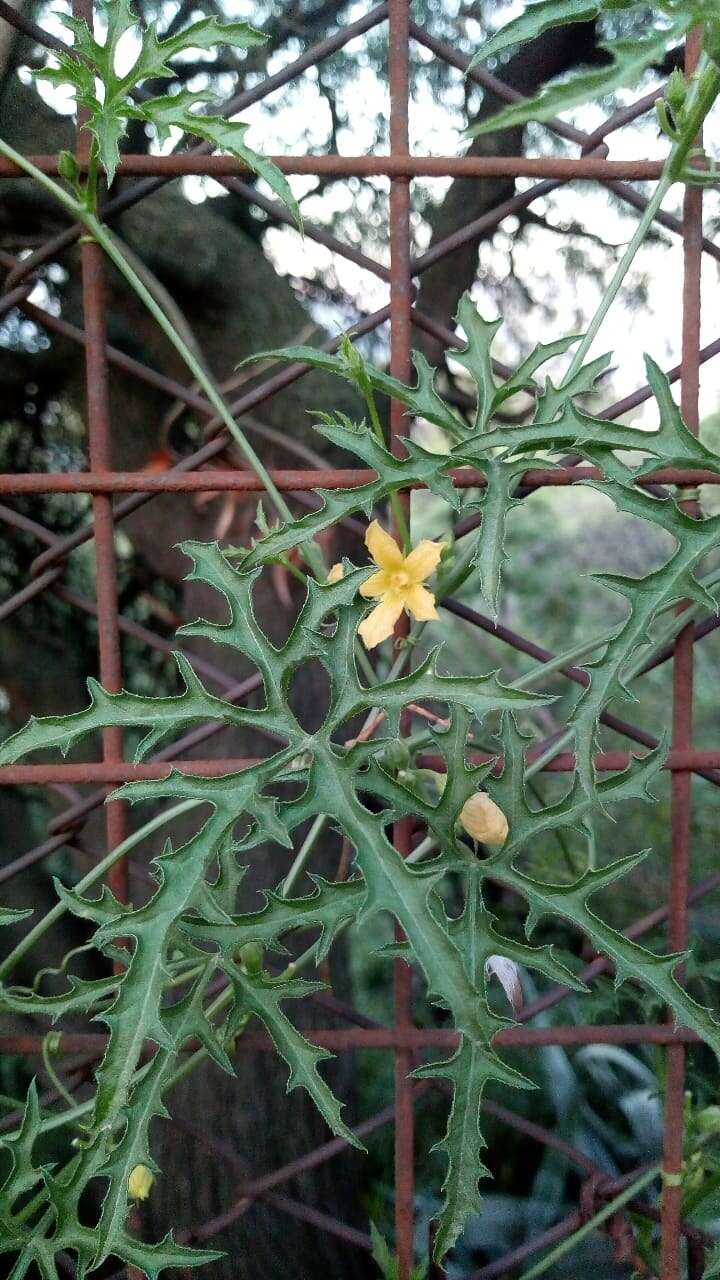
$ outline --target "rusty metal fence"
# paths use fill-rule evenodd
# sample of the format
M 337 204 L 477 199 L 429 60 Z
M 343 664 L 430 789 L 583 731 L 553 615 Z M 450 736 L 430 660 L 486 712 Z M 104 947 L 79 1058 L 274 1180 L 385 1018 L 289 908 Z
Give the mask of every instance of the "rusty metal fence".
M 0 502 L 0 521 L 35 538 L 41 548 L 26 586 L 0 605 L 1 621 L 44 591 L 52 591 L 72 607 L 97 617 L 100 680 L 111 692 L 122 687 L 120 638 L 129 634 L 159 651 L 169 651 L 167 640 L 119 614 L 114 533 L 125 517 L 159 493 L 250 492 L 260 487 L 254 473 L 235 469 L 200 469 L 225 451 L 229 439 L 203 395 L 107 344 L 102 251 L 72 226 L 21 259 L 0 255 L 6 273 L 0 315 L 16 308 L 42 327 L 85 347 L 89 470 L 77 474 L 0 474 L 1 495 L 91 493 L 93 523 L 64 538 Z M 414 281 L 424 270 L 476 239 L 567 181 L 599 182 L 637 211 L 647 203 L 630 182 L 658 179 L 662 166 L 653 160 L 609 160 L 607 138 L 652 109 L 656 92 L 615 113 L 590 135 L 557 119 L 545 126 L 578 148 L 577 158 L 412 156 L 408 138 L 409 59 L 412 42 L 463 71 L 468 59 L 412 21 L 409 0 L 389 0 L 319 43 L 257 86 L 230 99 L 223 109 L 227 117 L 266 97 L 363 34 L 386 23 L 390 96 L 390 154 L 272 157 L 286 174 L 388 177 L 390 268 L 308 223 L 304 234 L 387 284 L 387 304 L 351 326 L 361 336 L 390 321 L 392 375 L 408 382 L 414 325 L 453 347 L 459 338 L 415 305 Z M 562 1002 L 568 989 L 551 988 L 521 1012 L 518 1026 L 498 1034 L 497 1044 L 527 1050 L 541 1045 L 650 1044 L 663 1045 L 667 1056 L 663 1208 L 634 1199 L 632 1211 L 662 1225 L 662 1280 L 701 1280 L 708 1239 L 680 1216 L 685 1058 L 693 1036 L 666 1024 L 528 1027 L 535 1015 Z M 310 1032 L 313 1041 L 337 1051 L 376 1049 L 395 1054 L 395 1102 L 357 1127 L 361 1137 L 383 1126 L 395 1124 L 396 1243 L 401 1280 L 408 1280 L 413 1252 L 415 1107 L 432 1086 L 407 1078 L 421 1050 L 453 1047 L 454 1033 L 413 1026 L 409 967 L 397 959 L 393 1026 L 379 1026 L 333 998 L 332 1007 L 350 1026 Z M 693 645 L 720 624 L 715 616 L 687 628 L 651 664 L 673 663 L 672 747 L 664 766 L 672 771 L 670 870 L 667 901 L 634 923 L 627 934 L 636 939 L 666 922 L 669 949 L 682 950 L 688 941 L 688 907 L 720 885 L 720 871 L 693 885 L 689 873 L 692 774 L 720 786 L 720 747 L 704 751 L 692 747 Z M 132 779 L 166 777 L 171 759 L 182 771 L 217 774 L 244 762 L 188 756 L 218 729 L 207 725 L 189 733 L 142 766 L 125 762 L 120 730 L 105 730 L 102 763 L 6 766 L 0 769 L 0 785 L 74 786 L 98 784 L 90 796 L 75 792 L 69 807 L 50 821 L 45 841 L 0 868 L 0 883 L 20 874 L 71 840 L 89 814 L 103 804 L 109 785 Z M 193 408 L 206 421 L 203 446 L 164 473 L 112 471 L 108 375 L 112 365 Z M 532 178 L 534 183 L 413 260 L 410 231 L 412 180 L 423 177 Z M 681 220 L 660 212 L 656 220 L 683 240 L 682 363 L 669 374 L 680 383 L 683 418 L 697 432 L 700 366 L 720 352 L 720 338 L 700 349 L 700 283 L 703 254 L 720 261 L 720 246 L 703 236 L 702 190 L 686 189 Z M 516 1132 L 561 1154 L 583 1181 L 577 1210 L 540 1235 L 474 1273 L 472 1280 L 512 1275 L 525 1260 L 568 1236 L 634 1179 L 607 1180 L 585 1154 L 542 1127 L 488 1100 L 485 1111 Z M 258 1199 L 337 1236 L 351 1248 L 369 1251 L 368 1235 L 285 1195 L 282 1188 L 301 1172 L 331 1159 L 345 1148 L 337 1137 L 289 1164 L 246 1180 L 242 1165 L 234 1202 L 212 1221 L 183 1234 L 185 1239 L 222 1241 L 222 1231 Z M 282 221 L 290 221 L 281 206 L 244 184 L 242 164 L 199 145 L 164 156 L 125 155 L 119 173 L 134 180 L 102 210 L 108 220 L 181 175 L 209 175 Z M 85 324 L 82 329 L 30 302 L 36 272 L 79 240 Z M 290 493 L 362 484 L 373 476 L 364 470 L 273 470 L 277 488 Z M 62 585 L 68 554 L 87 540 L 94 543 L 98 595 L 94 601 Z M 443 607 L 540 662 L 552 657 L 543 647 L 456 601 L 446 600 Z M 238 420 L 306 373 L 298 364 L 264 378 L 230 406 Z M 103 1036 L 63 1033 L 62 1046 L 77 1081 L 102 1048 Z M 229 701 L 240 701 L 259 685 L 259 677 L 237 683 L 204 660 L 201 667 Z M 527 472 L 518 492 L 578 481 L 571 465 L 557 470 Z M 51 50 L 58 40 L 0 1 L 0 17 Z M 634 1263 L 632 1235 L 620 1213 L 606 1222 L 618 1259 Z M 716 476 L 695 470 L 661 470 L 654 480 L 679 487 L 718 482 Z M 603 722 L 632 743 L 651 748 L 657 741 L 644 730 L 606 712 Z M 125 838 L 125 805 L 114 801 L 106 810 L 108 848 Z M 38 1055 L 41 1035 L 0 1036 L 0 1051 Z M 470 78 L 509 102 L 521 97 L 491 74 L 476 68 Z M 604 412 L 615 419 L 651 396 L 643 386 Z M 628 763 L 627 750 L 599 753 L 596 767 L 613 770 Z M 114 893 L 128 895 L 128 866 L 120 862 L 111 873 Z M 582 971 L 587 982 L 609 969 L 608 962 L 597 956 Z M 402 427 L 403 407 L 391 404 L 391 435 L 394 447 Z M 267 1047 L 266 1036 L 247 1032 L 238 1049 Z M 89 135 L 80 129 L 76 146 L 81 167 L 87 164 Z M 57 156 L 35 156 L 32 161 L 46 172 L 57 174 Z M 588 683 L 586 671 L 569 665 L 562 670 L 569 681 Z M 92 0 L 75 0 L 74 12 L 92 22 Z M 10 182 L 20 174 L 11 163 L 1 161 L 0 178 Z M 548 767 L 572 770 L 573 756 L 561 754 Z M 691 38 L 685 56 L 692 69 L 699 49 Z M 478 484 L 482 478 L 463 471 L 457 483 Z

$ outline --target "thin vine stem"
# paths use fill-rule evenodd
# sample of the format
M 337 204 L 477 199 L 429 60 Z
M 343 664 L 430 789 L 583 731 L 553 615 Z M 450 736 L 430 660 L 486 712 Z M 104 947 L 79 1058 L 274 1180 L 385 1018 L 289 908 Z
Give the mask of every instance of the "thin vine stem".
M 99 217 L 4 140 L 0 138 L 0 152 L 37 181 L 61 203 L 73 217 L 83 225 L 91 238 L 99 244 L 149 312 L 178 353 L 213 407 L 251 468 L 263 484 L 279 515 L 286 523 L 293 523 L 293 514 L 262 461 L 238 425 L 210 376 L 127 260 L 119 244 L 110 229 L 100 221 Z M 316 577 L 322 580 L 325 572 L 324 558 L 318 544 L 310 541 L 305 548 L 306 559 Z
M 720 70 L 703 54 L 689 95 L 687 117 L 684 123 L 682 136 L 674 143 L 657 186 L 611 280 L 561 383 L 561 387 L 566 386 L 580 369 L 596 338 L 634 260 L 670 188 L 682 178 L 684 165 L 704 121 L 720 93 Z
M 158 829 L 188 811 L 201 805 L 204 801 L 192 799 L 180 802 L 172 808 L 153 818 L 115 847 L 83 877 L 75 887 L 75 893 L 81 894 L 99 880 L 116 862 Z M 4 977 L 47 931 L 51 926 L 67 912 L 68 908 L 64 901 L 59 901 L 14 948 L 0 964 L 0 980 Z
M 661 1172 L 661 1165 L 655 1164 L 606 1205 L 576 1231 L 561 1242 L 540 1261 L 521 1276 L 519 1280 L 535 1280 L 568 1253 L 575 1249 L 579 1244 L 627 1203 L 658 1178 Z

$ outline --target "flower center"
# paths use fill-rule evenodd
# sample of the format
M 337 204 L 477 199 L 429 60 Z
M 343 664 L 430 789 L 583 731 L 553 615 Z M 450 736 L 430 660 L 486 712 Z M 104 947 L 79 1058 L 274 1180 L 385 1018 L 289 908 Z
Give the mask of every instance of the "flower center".
M 391 574 L 390 581 L 392 590 L 400 591 L 406 588 L 410 583 L 410 577 L 406 570 L 397 570 Z

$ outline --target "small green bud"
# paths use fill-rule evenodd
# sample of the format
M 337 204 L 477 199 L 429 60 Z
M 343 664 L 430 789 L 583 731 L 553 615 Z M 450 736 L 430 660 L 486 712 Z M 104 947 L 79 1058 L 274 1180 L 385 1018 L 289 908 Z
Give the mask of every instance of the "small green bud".
M 687 94 L 687 82 L 683 73 L 679 68 L 674 68 L 667 85 L 665 97 L 674 117 L 677 122 L 684 108 Z
M 251 976 L 256 976 L 261 972 L 263 967 L 264 951 L 262 945 L 257 942 L 248 942 L 241 947 L 239 953 L 240 961 L 247 973 Z
M 344 333 L 340 345 L 340 355 L 350 375 L 355 378 L 364 372 L 364 364 L 362 358 L 348 335 Z
M 394 771 L 402 770 L 406 770 L 410 762 L 410 754 L 407 745 L 400 739 L 388 744 L 383 751 L 382 759 L 387 768 Z
M 70 152 L 66 150 L 61 150 L 58 156 L 58 171 L 61 177 L 75 187 L 78 183 L 80 175 L 80 169 L 76 157 Z

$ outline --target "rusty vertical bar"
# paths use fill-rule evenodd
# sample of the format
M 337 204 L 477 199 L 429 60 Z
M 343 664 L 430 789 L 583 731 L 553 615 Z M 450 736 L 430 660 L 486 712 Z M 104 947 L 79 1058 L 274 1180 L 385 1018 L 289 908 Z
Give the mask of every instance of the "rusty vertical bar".
M 413 1066 L 413 1050 L 401 1049 L 395 1053 L 395 1229 L 399 1280 L 409 1280 L 413 1262 L 414 1191 L 414 1119 L 413 1088 L 409 1076 Z M 393 178 L 390 190 L 390 282 L 391 374 L 404 382 L 409 381 L 411 362 L 411 294 L 409 212 L 410 192 L 408 178 Z M 407 155 L 409 151 L 408 116 L 409 88 L 409 0 L 389 0 L 388 69 L 390 100 L 390 149 L 392 155 Z M 399 1029 L 412 1025 L 412 969 L 400 959 L 394 961 L 394 1023 Z M 393 454 L 404 453 L 400 438 L 403 429 L 404 409 L 400 402 L 391 402 L 390 441 Z M 407 856 L 411 847 L 411 819 L 405 819 L 394 826 L 394 844 L 402 856 Z M 406 526 L 410 524 L 410 496 L 403 493 L 401 500 Z M 396 639 L 407 636 L 408 620 L 403 617 L 396 629 Z M 403 716 L 401 734 L 410 732 L 409 716 Z M 396 930 L 396 938 L 404 936 Z
M 89 461 L 92 470 L 107 471 L 112 470 L 110 411 L 106 341 L 106 319 L 103 251 L 96 242 L 84 237 L 80 244 L 85 340 L 86 392 Z M 94 494 L 92 502 L 94 526 L 99 662 L 100 682 L 111 692 L 119 691 L 122 686 L 118 609 L 117 579 L 112 504 L 110 494 Z M 126 835 L 126 804 L 115 801 L 106 807 L 106 830 L 108 850 L 120 843 Z M 103 758 L 105 762 L 118 763 L 123 759 L 122 732 L 111 727 L 103 732 Z M 122 860 L 112 868 L 108 877 L 110 886 L 117 897 L 126 900 L 128 896 L 128 873 L 126 861 Z M 83 116 L 78 112 L 77 156 L 83 163 L 90 157 L 91 133 L 82 128 Z M 73 0 L 73 14 L 93 27 L 93 0 Z
M 681 1222 L 682 1187 L 680 1183 L 683 1158 L 684 1130 L 685 1046 L 673 1045 L 667 1048 L 661 1244 L 663 1280 L 679 1280 L 683 1272 Z M 702 188 L 687 187 L 685 191 L 683 209 L 683 249 L 684 259 L 682 333 L 681 406 L 686 425 L 697 435 L 699 425 L 699 366 L 702 251 Z M 668 942 L 671 951 L 683 951 L 687 945 L 692 773 L 684 770 L 673 772 L 671 788 L 671 847 Z M 692 745 L 694 661 L 693 627 L 688 625 L 676 639 L 673 670 L 672 746 L 689 749 Z M 701 51 L 701 32 L 692 32 L 687 42 L 685 63 L 688 74 L 695 70 Z M 696 514 L 696 500 L 689 495 L 681 505 L 690 514 Z

